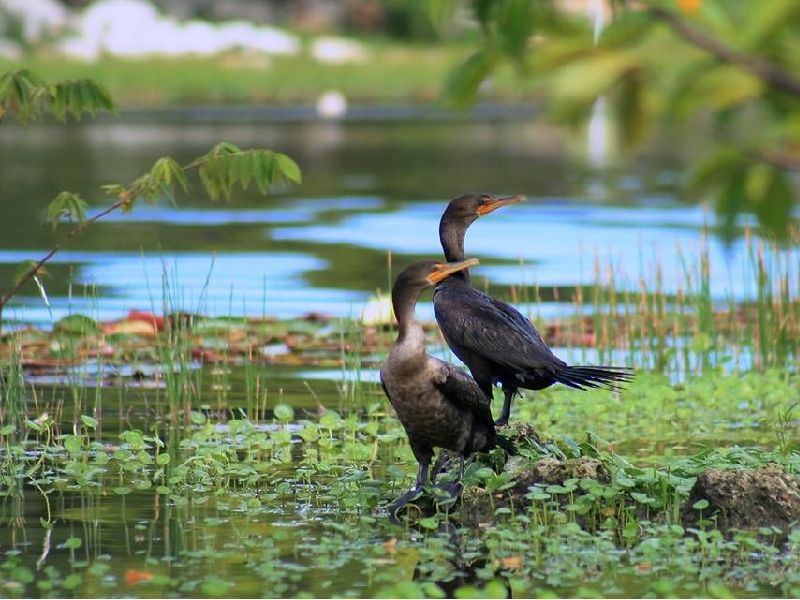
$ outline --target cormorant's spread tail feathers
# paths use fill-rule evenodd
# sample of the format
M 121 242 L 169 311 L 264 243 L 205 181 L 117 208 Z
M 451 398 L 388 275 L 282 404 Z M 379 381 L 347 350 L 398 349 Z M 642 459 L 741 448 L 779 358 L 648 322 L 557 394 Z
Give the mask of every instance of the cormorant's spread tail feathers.
M 558 371 L 554 379 L 558 382 L 576 389 L 584 390 L 588 388 L 594 388 L 613 389 L 617 388 L 619 383 L 624 383 L 632 380 L 633 374 L 630 369 L 623 367 L 591 366 L 567 366 Z

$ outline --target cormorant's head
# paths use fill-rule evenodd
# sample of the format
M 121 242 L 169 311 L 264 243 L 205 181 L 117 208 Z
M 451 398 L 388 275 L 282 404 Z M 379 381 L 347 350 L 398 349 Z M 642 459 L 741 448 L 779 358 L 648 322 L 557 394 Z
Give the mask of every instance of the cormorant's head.
M 435 285 L 452 274 L 480 264 L 477 258 L 469 258 L 464 260 L 452 262 L 428 261 L 421 261 L 413 264 L 401 272 L 396 279 L 393 289 L 395 291 L 402 289 L 422 289 Z
M 442 217 L 443 220 L 456 221 L 468 225 L 481 216 L 488 214 L 503 206 L 524 201 L 527 198 L 523 195 L 518 195 L 506 197 L 498 197 L 487 194 L 467 194 L 459 197 L 450 201 Z

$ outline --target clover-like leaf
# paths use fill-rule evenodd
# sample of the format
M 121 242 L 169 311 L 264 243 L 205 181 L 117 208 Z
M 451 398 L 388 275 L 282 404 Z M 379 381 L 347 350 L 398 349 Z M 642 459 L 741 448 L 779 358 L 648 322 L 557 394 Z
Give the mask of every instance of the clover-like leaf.
M 66 191 L 62 191 L 48 206 L 46 210 L 46 222 L 55 229 L 62 220 L 67 220 L 81 223 L 86 220 L 86 211 L 88 204 L 83 200 L 79 194 Z
M 214 147 L 210 152 L 192 162 L 189 167 L 197 166 L 202 184 L 213 201 L 223 197 L 228 201 L 237 185 L 244 191 L 254 182 L 263 196 L 270 186 L 302 182 L 301 170 L 296 162 L 286 155 L 269 150 L 258 149 L 242 150 L 235 145 L 223 142 Z

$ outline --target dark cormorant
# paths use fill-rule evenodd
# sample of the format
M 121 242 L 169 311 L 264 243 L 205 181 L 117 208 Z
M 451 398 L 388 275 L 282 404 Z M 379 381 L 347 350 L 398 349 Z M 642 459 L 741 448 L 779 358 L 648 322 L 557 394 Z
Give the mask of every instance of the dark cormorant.
M 491 400 L 493 384 L 499 382 L 504 391 L 504 403 L 500 418 L 495 422 L 500 425 L 508 423 L 512 399 L 520 389 L 540 390 L 558 382 L 577 389 L 596 388 L 613 389 L 613 381 L 630 381 L 632 374 L 629 369 L 622 367 L 594 366 L 571 366 L 553 354 L 530 321 L 511 305 L 495 299 L 471 286 L 468 270 L 463 270 L 437 284 L 433 297 L 436 320 L 447 343 L 456 356 L 464 362 L 487 397 Z M 451 201 L 442 215 L 439 228 L 440 239 L 447 261 L 458 261 L 464 259 L 464 240 L 467 229 L 475 220 L 503 206 L 525 200 L 525 195 L 500 198 L 483 194 L 463 195 Z
M 415 306 L 423 290 L 436 284 L 454 273 L 479 263 L 475 258 L 445 263 L 430 261 L 422 261 L 409 266 L 397 277 L 392 290 L 392 304 L 399 327 L 398 336 L 379 372 L 383 388 L 407 434 L 412 452 L 420 465 L 415 488 L 405 493 L 392 504 L 391 512 L 393 519 L 398 510 L 416 496 L 428 480 L 434 447 L 448 449 L 461 455 L 461 476 L 463 476 L 464 457 L 474 452 L 492 450 L 497 444 L 513 451 L 513 446 L 505 439 L 497 438 L 490 408 L 490 402 L 472 377 L 449 363 L 427 354 L 425 336 L 422 326 L 414 314 Z M 447 491 L 456 498 L 461 489 L 460 477 Z

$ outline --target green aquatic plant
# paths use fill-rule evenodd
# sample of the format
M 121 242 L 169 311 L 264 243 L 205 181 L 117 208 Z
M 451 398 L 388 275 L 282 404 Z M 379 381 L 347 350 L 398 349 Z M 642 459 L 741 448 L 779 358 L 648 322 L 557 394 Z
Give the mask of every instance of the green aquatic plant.
M 510 461 L 491 454 L 467 465 L 463 502 L 447 511 L 433 509 L 399 527 L 388 522 L 386 506 L 411 483 L 412 456 L 403 432 L 369 376 L 393 336 L 373 333 L 358 322 L 205 319 L 198 314 L 176 315 L 185 300 L 176 274 L 165 271 L 157 311 L 165 316 L 164 330 L 147 338 L 148 351 L 123 332 L 97 333 L 108 325 L 76 314 L 54 325 L 53 336 L 30 332 L 8 336 L 0 417 L 0 514 L 8 532 L 0 563 L 3 595 L 107 595 L 122 588 L 127 596 L 234 595 L 304 596 L 473 595 L 702 595 L 792 594 L 798 590 L 797 533 L 771 522 L 731 531 L 711 500 L 691 496 L 696 481 L 709 471 L 798 474 L 800 462 L 792 436 L 797 398 L 791 339 L 754 352 L 759 327 L 793 329 L 793 295 L 780 287 L 791 274 L 788 265 L 764 261 L 764 287 L 781 293 L 762 293 L 763 317 L 746 318 L 749 329 L 736 330 L 731 306 L 711 301 L 702 262 L 682 253 L 678 266 L 686 281 L 676 295 L 643 287 L 627 293 L 624 273 L 595 266 L 595 283 L 574 291 L 584 319 L 563 318 L 560 324 L 584 335 L 588 316 L 597 350 L 612 358 L 628 352 L 639 367 L 636 378 L 620 393 L 551 388 L 523 397 L 515 404 L 516 420 L 530 423 L 542 439 L 523 438 L 519 456 Z M 54 385 L 31 384 L 26 341 L 48 348 L 54 341 L 64 367 L 83 354 L 96 372 L 126 368 L 125 357 L 135 357 L 134 377 L 82 377 L 80 369 Z M 282 358 L 259 353 L 267 338 L 275 345 L 291 334 L 301 341 Z M 101 357 L 90 350 L 109 335 L 119 351 Z M 341 368 L 343 383 L 313 376 Z M 125 541 L 109 547 L 109 537 Z

